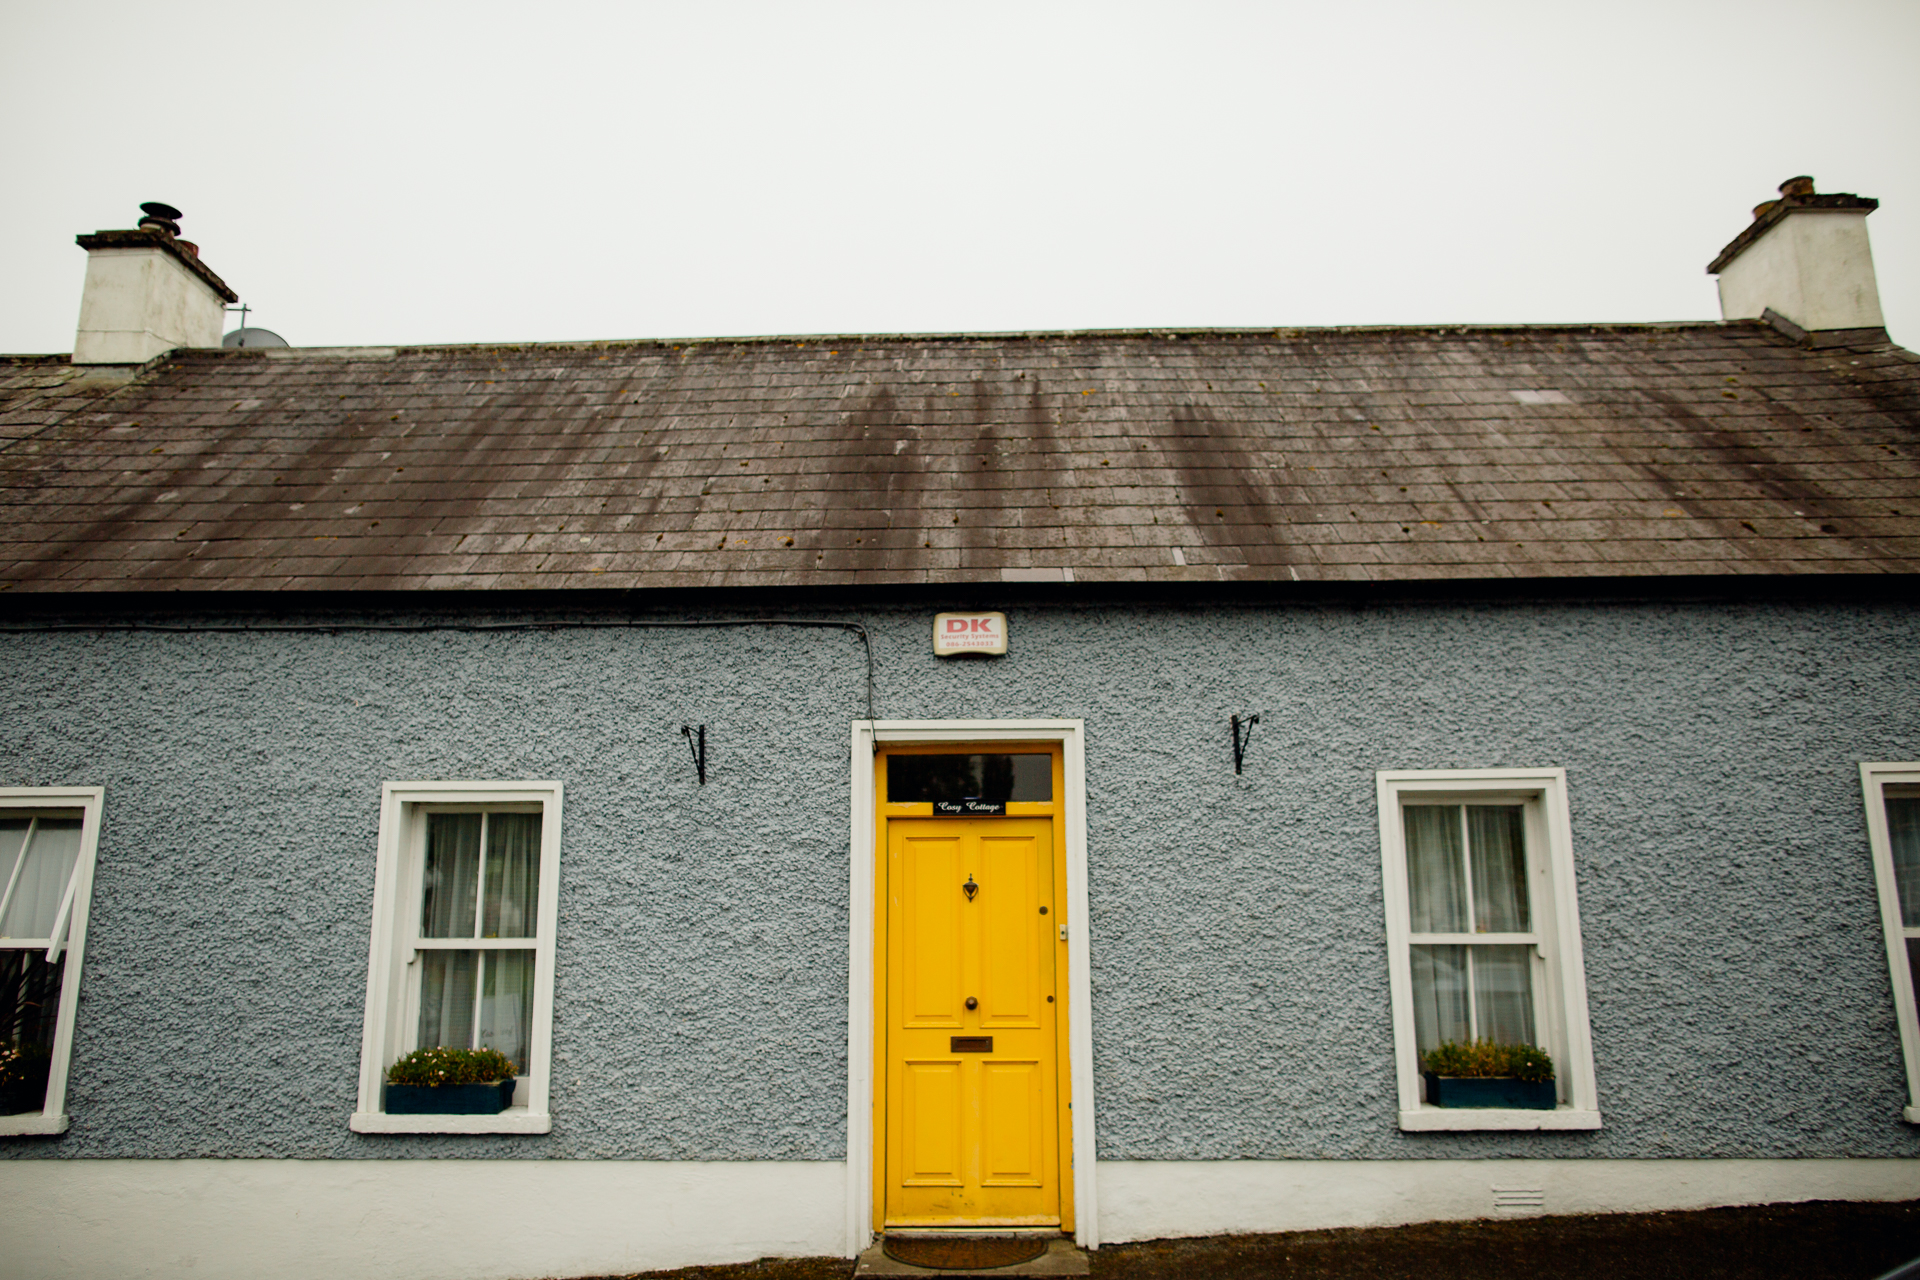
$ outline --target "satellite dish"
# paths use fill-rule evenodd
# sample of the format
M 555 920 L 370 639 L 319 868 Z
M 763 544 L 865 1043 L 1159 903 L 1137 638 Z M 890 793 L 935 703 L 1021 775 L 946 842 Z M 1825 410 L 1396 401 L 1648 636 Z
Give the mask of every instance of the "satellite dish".
M 223 337 L 222 346 L 226 348 L 287 348 L 290 344 L 278 334 L 264 328 L 252 327 L 244 327 L 228 333 Z

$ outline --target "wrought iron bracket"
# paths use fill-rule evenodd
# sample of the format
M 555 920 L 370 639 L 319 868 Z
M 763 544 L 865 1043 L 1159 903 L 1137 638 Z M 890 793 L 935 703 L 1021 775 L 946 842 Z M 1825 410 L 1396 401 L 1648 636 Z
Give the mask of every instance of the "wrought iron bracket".
M 1252 727 L 1260 721 L 1260 716 L 1256 713 L 1246 718 L 1244 722 L 1237 714 L 1230 717 L 1230 731 L 1232 739 L 1234 769 L 1236 776 L 1241 774 L 1247 745 L 1250 741 Z M 1242 732 L 1243 722 L 1245 726 L 1244 736 Z
M 707 764 L 706 728 L 704 724 L 697 727 L 697 735 L 694 727 L 684 724 L 681 731 L 688 741 L 689 748 L 701 787 L 705 785 Z

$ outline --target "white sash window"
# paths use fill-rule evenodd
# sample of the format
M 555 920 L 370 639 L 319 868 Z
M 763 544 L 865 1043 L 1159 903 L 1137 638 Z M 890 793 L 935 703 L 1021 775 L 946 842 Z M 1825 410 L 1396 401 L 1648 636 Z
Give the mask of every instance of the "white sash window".
M 350 1126 L 359 1132 L 547 1132 L 561 789 L 557 782 L 532 783 L 390 783 L 384 788 L 359 1105 Z M 514 1104 L 498 1116 L 386 1115 L 383 1108 L 386 1071 L 395 1060 L 416 1048 L 496 1048 L 516 1065 Z
M 99 788 L 0 788 L 0 1134 L 56 1134 L 68 1128 L 65 1098 L 103 791 Z
M 1524 805 L 1443 805 L 1403 804 L 1411 922 L 1410 959 L 1417 1046 L 1423 1053 L 1446 1041 L 1462 1043 L 1483 1039 L 1510 1044 L 1537 1044 L 1539 982 L 1535 970 L 1542 950 L 1540 935 L 1532 929 L 1531 885 L 1527 870 Z
M 1920 1123 L 1920 1019 L 1916 1010 L 1916 989 L 1920 989 L 1920 763 L 1866 763 L 1861 766 L 1868 832 L 1889 959 L 1891 988 L 1906 1068 L 1908 1099 L 1903 1115 L 1909 1123 Z
M 1377 774 L 1401 1129 L 1594 1129 L 1600 1125 L 1589 1032 L 1564 770 L 1393 771 Z M 1427 1105 L 1419 1056 L 1445 1042 L 1475 1041 L 1536 1045 L 1552 1056 L 1559 1104 L 1553 1111 L 1445 1108 Z
M 523 1080 L 528 1070 L 538 935 L 537 924 L 542 812 L 464 809 L 426 812 L 421 921 L 411 946 L 419 972 L 417 989 L 409 992 L 418 1010 L 412 1047 L 492 1048 L 512 1060 Z

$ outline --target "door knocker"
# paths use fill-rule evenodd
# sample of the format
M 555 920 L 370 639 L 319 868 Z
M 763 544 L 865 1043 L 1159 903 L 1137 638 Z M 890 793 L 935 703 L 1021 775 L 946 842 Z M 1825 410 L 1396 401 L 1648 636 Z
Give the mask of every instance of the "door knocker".
M 973 900 L 980 887 L 974 881 L 970 872 L 969 877 L 966 883 L 962 887 L 966 897 L 969 902 Z

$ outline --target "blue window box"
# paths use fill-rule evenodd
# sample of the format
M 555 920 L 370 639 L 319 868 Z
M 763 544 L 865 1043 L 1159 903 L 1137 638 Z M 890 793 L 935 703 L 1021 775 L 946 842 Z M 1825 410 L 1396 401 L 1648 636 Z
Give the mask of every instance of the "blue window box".
M 385 1086 L 384 1111 L 390 1115 L 450 1114 L 455 1115 L 497 1115 L 511 1105 L 515 1089 L 515 1080 L 509 1079 L 495 1083 L 428 1086 L 389 1084 Z
M 1558 1104 L 1555 1081 L 1523 1081 L 1509 1077 L 1482 1078 L 1446 1077 L 1423 1072 L 1426 1088 L 1426 1100 L 1432 1106 L 1458 1108 L 1499 1108 L 1553 1110 Z

